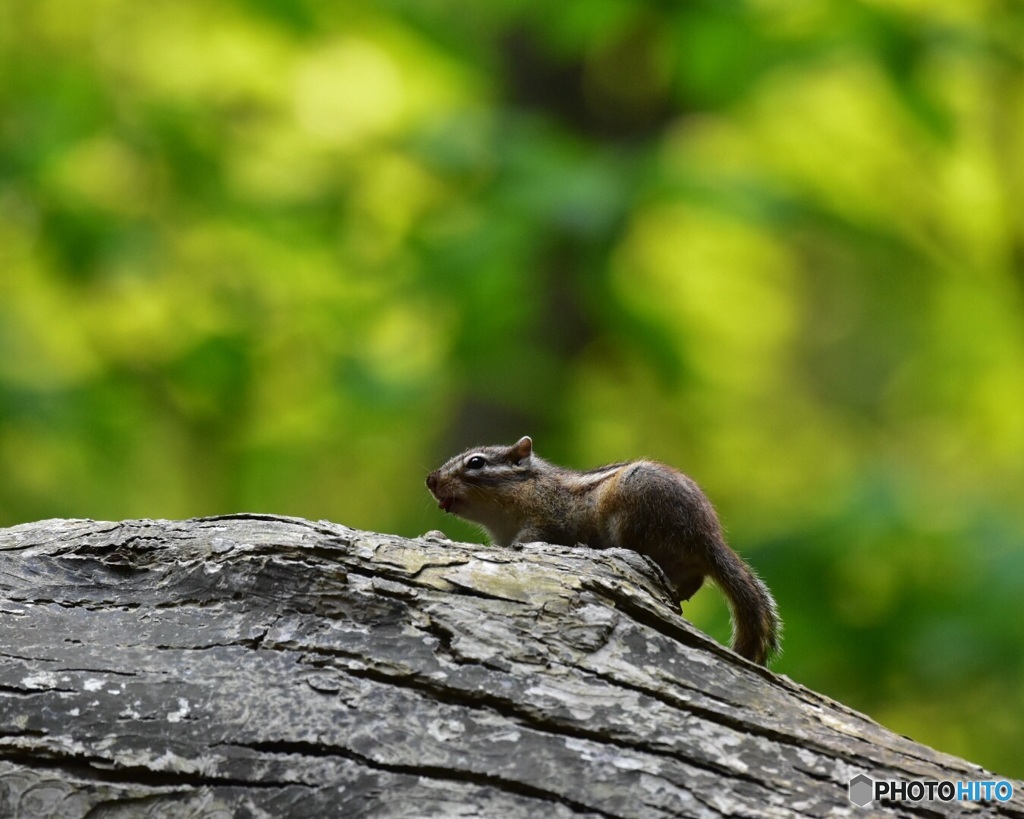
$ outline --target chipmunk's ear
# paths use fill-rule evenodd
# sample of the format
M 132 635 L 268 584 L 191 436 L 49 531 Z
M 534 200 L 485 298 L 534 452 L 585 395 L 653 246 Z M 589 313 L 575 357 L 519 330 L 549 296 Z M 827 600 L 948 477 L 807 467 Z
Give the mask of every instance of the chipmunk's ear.
M 529 462 L 532 454 L 532 441 L 530 437 L 524 435 L 512 448 L 512 461 L 518 465 Z

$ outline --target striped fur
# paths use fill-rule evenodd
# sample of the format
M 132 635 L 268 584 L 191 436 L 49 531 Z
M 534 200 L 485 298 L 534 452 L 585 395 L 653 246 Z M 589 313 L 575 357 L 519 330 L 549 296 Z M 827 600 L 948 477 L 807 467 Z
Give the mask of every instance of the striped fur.
M 617 463 L 582 472 L 566 469 L 546 462 L 533 453 L 531 438 L 525 437 L 513 445 L 480 447 L 457 455 L 427 477 L 427 485 L 442 509 L 483 526 L 497 545 L 538 541 L 567 545 L 585 544 L 594 548 L 627 547 L 652 558 L 666 574 L 678 599 L 687 600 L 709 576 L 724 591 L 732 612 L 734 651 L 762 665 L 779 649 L 781 625 L 774 599 L 765 585 L 726 542 L 714 507 L 692 479 L 667 465 L 647 460 Z

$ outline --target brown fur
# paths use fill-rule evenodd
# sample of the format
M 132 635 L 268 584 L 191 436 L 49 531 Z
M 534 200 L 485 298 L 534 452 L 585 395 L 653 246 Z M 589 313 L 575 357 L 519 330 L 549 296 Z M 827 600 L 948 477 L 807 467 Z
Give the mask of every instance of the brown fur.
M 775 602 L 766 586 L 726 542 L 713 506 L 691 477 L 663 464 L 647 460 L 619 463 L 584 472 L 563 469 L 533 455 L 531 439 L 525 437 L 511 447 L 492 446 L 469 450 L 451 459 L 427 477 L 427 486 L 443 508 L 484 527 L 497 545 L 538 541 L 567 545 L 585 544 L 593 548 L 629 547 L 651 558 L 663 569 L 680 601 L 690 599 L 708 575 L 719 585 L 729 601 L 734 627 L 732 648 L 746 658 L 763 665 L 778 650 L 781 627 Z

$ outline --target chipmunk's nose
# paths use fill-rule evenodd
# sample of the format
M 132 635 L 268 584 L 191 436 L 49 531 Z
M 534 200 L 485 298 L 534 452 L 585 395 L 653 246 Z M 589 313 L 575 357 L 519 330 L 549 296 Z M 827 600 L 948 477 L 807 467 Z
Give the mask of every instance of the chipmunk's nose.
M 436 490 L 437 482 L 438 480 L 436 472 L 432 472 L 427 476 L 426 481 L 427 486 L 432 492 Z

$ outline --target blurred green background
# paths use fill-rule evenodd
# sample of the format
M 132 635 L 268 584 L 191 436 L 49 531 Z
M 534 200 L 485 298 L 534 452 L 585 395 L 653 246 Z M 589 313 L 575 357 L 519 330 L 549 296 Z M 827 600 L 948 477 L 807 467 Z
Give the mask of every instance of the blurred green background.
M 776 592 L 787 627 L 779 670 L 900 732 L 1008 775 L 1024 776 L 1024 550 L 1024 5 L 1008 0 L 740 0 L 540 2 L 237 0 L 6 0 L 0 13 L 0 526 L 49 517 L 182 517 L 247 510 L 293 514 L 409 536 L 439 527 L 464 540 L 480 534 L 438 512 L 422 485 L 427 471 L 464 446 L 532 436 L 541 455 L 577 468 L 646 454 L 692 473 L 716 503 L 732 540 Z M 725 604 L 714 590 L 698 594 L 685 614 L 722 641 L 729 637 Z

